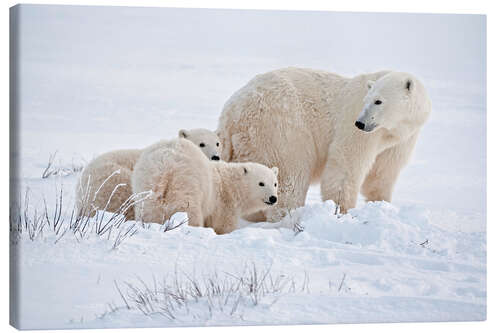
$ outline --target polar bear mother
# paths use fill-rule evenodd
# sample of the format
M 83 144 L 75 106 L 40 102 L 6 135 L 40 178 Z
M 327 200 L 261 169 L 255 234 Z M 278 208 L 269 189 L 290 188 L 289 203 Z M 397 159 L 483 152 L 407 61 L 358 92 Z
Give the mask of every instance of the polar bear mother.
M 263 220 L 275 221 L 280 219 L 287 210 L 304 205 L 308 187 L 315 182 L 320 182 L 323 200 L 332 200 L 339 204 L 342 213 L 355 206 L 360 191 L 368 201 L 386 200 L 390 202 L 395 183 L 402 168 L 408 161 L 422 126 L 426 121 L 431 111 L 431 102 L 423 85 L 412 74 L 389 71 L 383 71 L 347 78 L 325 71 L 295 68 L 286 68 L 256 76 L 228 100 L 220 117 L 217 133 L 221 140 L 223 148 L 221 158 L 226 161 L 255 162 L 279 167 L 280 201 L 278 205 L 262 213 L 247 218 L 254 221 Z

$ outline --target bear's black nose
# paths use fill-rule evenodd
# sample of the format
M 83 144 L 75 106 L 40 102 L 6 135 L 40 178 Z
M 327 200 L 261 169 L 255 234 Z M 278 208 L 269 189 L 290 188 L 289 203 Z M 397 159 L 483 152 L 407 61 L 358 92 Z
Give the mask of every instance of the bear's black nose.
M 216 161 L 220 160 L 219 156 L 214 155 L 214 156 L 211 157 L 211 160 L 216 160 Z
M 273 195 L 274 196 L 270 196 L 269 198 L 269 202 L 272 204 L 276 203 L 277 201 L 277 197 Z
M 365 128 L 365 124 L 359 121 L 356 121 L 355 124 L 355 126 L 359 129 L 363 130 Z

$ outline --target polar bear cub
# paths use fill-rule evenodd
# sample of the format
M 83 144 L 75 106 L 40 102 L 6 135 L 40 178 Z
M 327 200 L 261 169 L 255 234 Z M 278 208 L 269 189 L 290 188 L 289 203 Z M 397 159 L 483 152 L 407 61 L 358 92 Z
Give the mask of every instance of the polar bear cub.
M 135 200 L 140 200 L 140 196 L 132 197 L 132 190 L 130 181 L 135 164 L 144 150 L 142 149 L 127 149 L 123 150 L 117 150 L 105 153 L 92 160 L 84 169 L 77 185 L 76 194 L 76 204 L 78 215 L 93 216 L 97 210 L 104 210 L 112 212 L 116 212 L 122 210 L 127 220 L 131 220 L 135 219 L 134 210 L 132 206 Z M 186 139 L 192 142 L 211 160 L 218 161 L 220 156 L 221 146 L 218 136 L 212 131 L 202 128 L 198 129 L 187 130 L 183 129 L 179 131 L 178 136 Z
M 259 163 L 227 163 L 222 161 L 217 163 L 210 162 L 191 141 L 182 138 L 170 141 L 162 141 L 155 144 L 146 149 L 137 162 L 132 174 L 132 189 L 134 193 L 153 191 L 147 199 L 135 206 L 135 214 L 138 219 L 147 222 L 162 223 L 171 217 L 175 212 L 187 212 L 190 225 L 212 227 L 218 235 L 230 232 L 237 228 L 238 217 L 256 212 L 276 204 L 278 191 L 277 168 L 269 168 Z

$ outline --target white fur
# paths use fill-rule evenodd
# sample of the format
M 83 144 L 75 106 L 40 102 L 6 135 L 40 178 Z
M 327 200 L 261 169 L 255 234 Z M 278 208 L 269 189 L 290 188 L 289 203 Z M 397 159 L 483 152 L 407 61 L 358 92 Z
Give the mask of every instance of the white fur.
M 186 130 L 183 129 L 179 131 L 178 138 L 184 138 L 192 142 L 202 150 L 202 151 L 209 159 L 220 158 L 221 148 L 220 140 L 216 134 L 212 131 L 204 129 L 200 129 Z
M 237 163 L 215 162 L 207 160 L 200 150 L 191 142 L 182 138 L 170 141 L 161 141 L 147 148 L 138 160 L 132 175 L 132 188 L 135 193 L 146 191 L 152 191 L 152 195 L 141 204 L 135 206 L 135 212 L 137 219 L 146 222 L 162 223 L 178 212 L 187 212 L 190 225 L 211 227 L 219 234 L 231 232 L 236 228 L 239 216 L 254 213 L 267 207 L 270 196 L 277 196 L 278 189 L 277 182 L 278 169 L 271 169 L 256 163 Z
M 136 163 L 143 150 L 139 149 L 129 149 L 125 150 L 116 150 L 101 155 L 92 160 L 84 169 L 78 183 L 76 191 L 76 207 L 80 215 L 94 215 L 96 210 L 106 210 L 112 212 L 116 212 L 125 201 L 130 198 L 132 194 L 131 183 L 131 176 Z M 195 129 L 191 130 L 179 130 L 179 137 L 185 138 L 191 141 L 211 160 L 214 156 L 220 157 L 221 146 L 219 139 L 214 132 L 206 129 Z M 133 220 L 135 217 L 134 210 L 132 207 L 126 211 L 125 215 L 128 220 Z M 204 147 L 199 147 L 202 142 Z
M 218 134 L 223 144 L 222 159 L 229 161 L 253 161 L 270 166 L 275 165 L 280 168 L 280 203 L 263 214 L 248 216 L 252 220 L 279 220 L 288 209 L 304 205 L 307 191 L 311 183 L 320 181 L 323 200 L 333 200 L 340 205 L 342 213 L 355 206 L 358 193 L 362 192 L 368 200 L 391 200 L 393 187 L 401 169 L 408 161 L 421 127 L 425 122 L 431 110 L 430 100 L 422 84 L 411 74 L 387 71 L 372 73 L 349 78 L 323 71 L 295 68 L 285 68 L 257 76 L 233 95 L 225 105 L 219 120 Z M 367 127 L 373 127 L 371 132 L 362 131 L 353 124 L 358 120 L 367 121 Z M 372 105 L 377 98 L 384 102 L 380 105 Z

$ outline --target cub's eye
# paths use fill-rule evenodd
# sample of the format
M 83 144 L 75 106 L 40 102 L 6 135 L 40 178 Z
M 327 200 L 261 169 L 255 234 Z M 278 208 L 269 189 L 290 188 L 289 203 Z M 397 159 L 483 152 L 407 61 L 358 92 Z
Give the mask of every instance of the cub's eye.
M 264 186 L 266 185 L 262 182 L 259 182 L 259 186 L 263 187 Z
M 217 148 L 219 146 L 219 142 L 217 142 L 216 144 Z
M 205 144 L 204 143 L 200 143 L 199 146 L 203 148 L 204 146 L 205 148 Z
M 373 103 L 377 105 L 378 105 L 382 104 L 382 101 L 378 100 L 377 100 Z
M 277 187 L 277 183 L 274 183 L 274 187 Z

